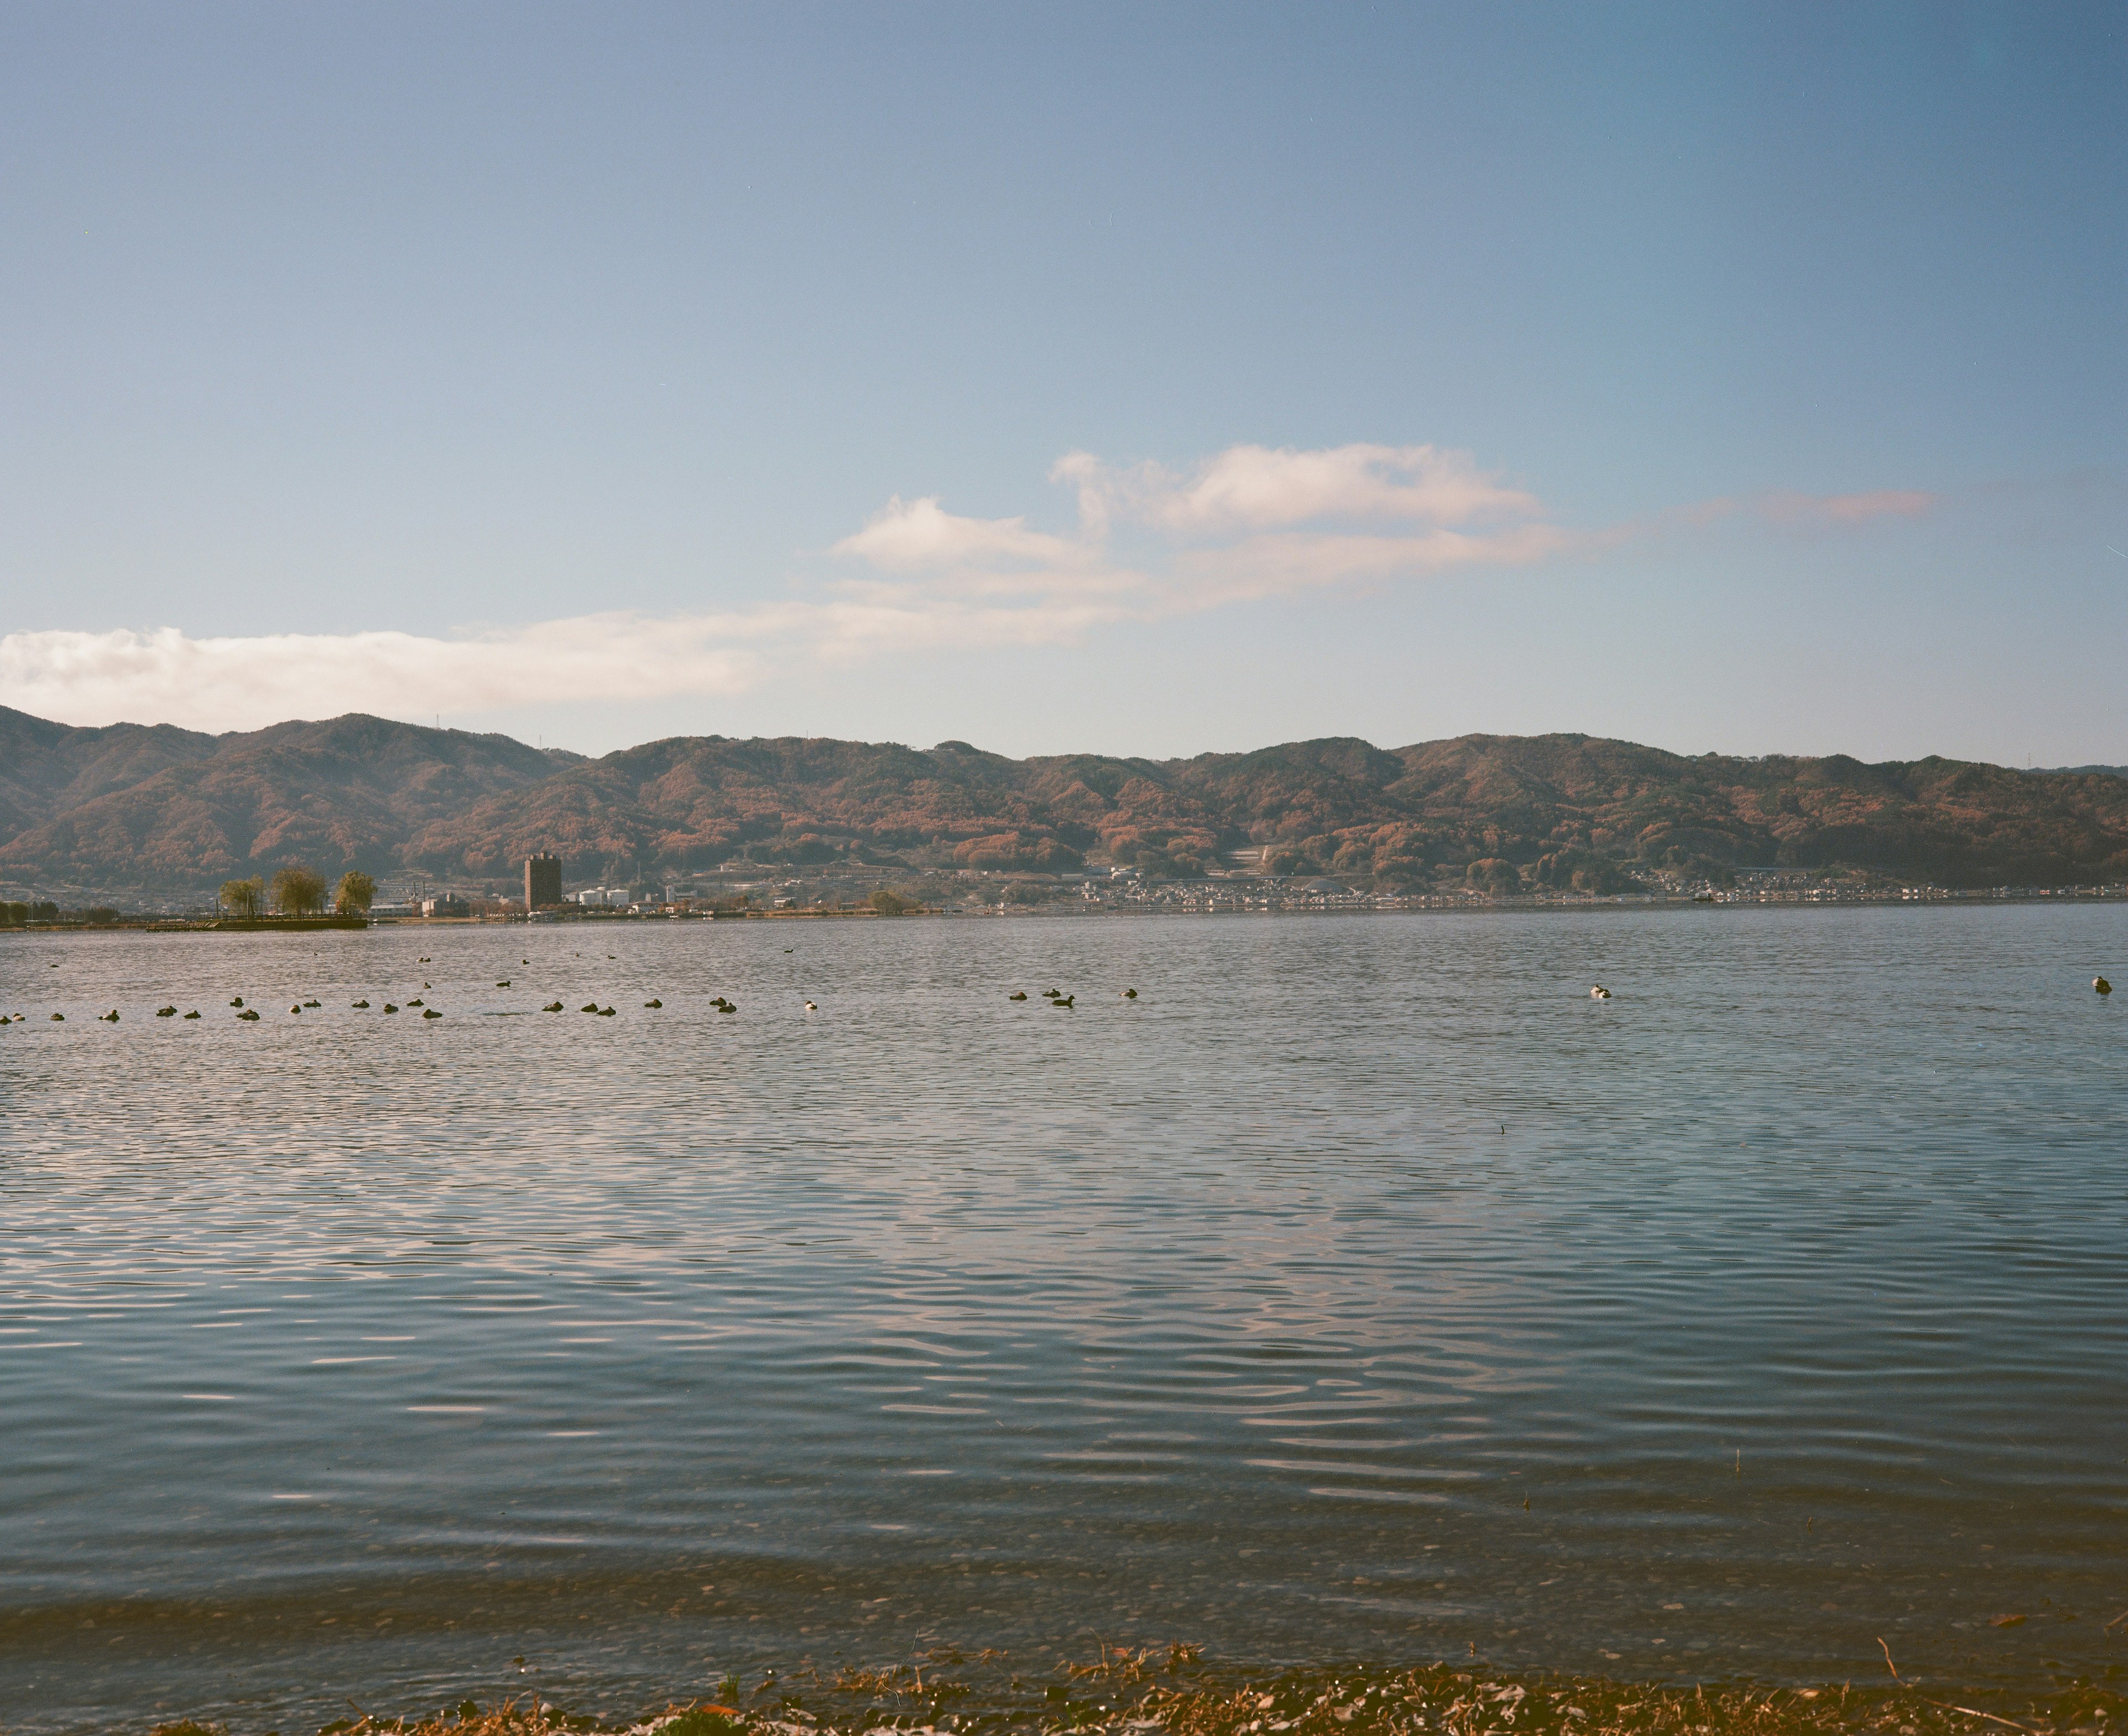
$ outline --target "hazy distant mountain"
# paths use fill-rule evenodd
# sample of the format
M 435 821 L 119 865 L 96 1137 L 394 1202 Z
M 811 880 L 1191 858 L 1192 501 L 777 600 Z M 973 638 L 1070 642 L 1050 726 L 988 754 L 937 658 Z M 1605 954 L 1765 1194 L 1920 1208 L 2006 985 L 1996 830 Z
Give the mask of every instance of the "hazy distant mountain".
M 351 866 L 501 879 L 530 851 L 559 851 L 572 877 L 702 867 L 736 857 L 796 865 L 854 858 L 929 866 L 1071 867 L 1090 856 L 1138 863 L 1153 873 L 1192 873 L 1235 847 L 1266 844 L 1289 872 L 1327 870 L 1385 887 L 1461 881 L 1471 862 L 1511 862 L 1556 884 L 1631 862 L 1674 866 L 1853 865 L 1947 885 L 2059 884 L 2128 876 L 2128 780 L 2107 767 L 2040 773 L 1938 759 L 1869 765 L 1850 759 L 1689 757 L 1600 738 L 1470 736 L 1390 750 L 1337 738 L 1171 761 L 1076 755 L 1014 761 L 952 741 L 928 750 L 823 739 L 669 738 L 591 760 L 492 737 L 353 716 L 215 738 L 165 728 L 74 729 L 0 709 L 0 873 L 16 879 L 188 888 L 299 860 L 331 875 Z

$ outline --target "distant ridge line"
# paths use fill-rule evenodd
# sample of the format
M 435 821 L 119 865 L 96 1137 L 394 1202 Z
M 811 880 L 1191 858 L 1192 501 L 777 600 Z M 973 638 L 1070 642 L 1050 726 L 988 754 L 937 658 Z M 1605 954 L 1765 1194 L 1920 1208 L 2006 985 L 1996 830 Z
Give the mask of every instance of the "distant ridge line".
M 330 875 L 348 868 L 502 880 L 528 853 L 557 851 L 577 877 L 632 863 L 643 871 L 696 870 L 733 859 L 806 868 L 847 861 L 924 871 L 974 866 L 1037 873 L 1114 860 L 1154 875 L 1198 874 L 1232 851 L 1256 847 L 1294 873 L 1327 872 L 1384 890 L 1421 889 L 1513 873 L 1541 885 L 1598 884 L 1652 868 L 1715 873 L 1743 865 L 1858 869 L 1950 887 L 2090 884 L 2128 878 L 2128 767 L 2023 770 L 1940 758 L 1869 763 L 1848 757 L 1684 755 L 1585 734 L 1468 735 L 1389 750 L 1345 737 L 1171 759 L 1072 753 L 1016 760 L 953 740 L 928 749 L 815 738 L 669 737 L 591 759 L 503 736 L 405 723 L 360 714 L 213 736 L 162 725 L 69 726 L 0 707 L 0 880 L 189 889 L 299 861 Z

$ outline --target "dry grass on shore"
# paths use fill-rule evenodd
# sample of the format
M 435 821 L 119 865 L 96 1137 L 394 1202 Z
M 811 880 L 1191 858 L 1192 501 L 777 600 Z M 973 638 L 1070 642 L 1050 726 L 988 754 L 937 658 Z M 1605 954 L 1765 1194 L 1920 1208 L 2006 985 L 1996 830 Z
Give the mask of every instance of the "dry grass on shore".
M 1010 1671 L 997 1653 L 967 1657 L 948 1648 L 901 1666 L 772 1674 L 749 1696 L 728 1678 L 723 1701 L 682 1702 L 627 1725 L 603 1725 L 531 1699 L 425 1719 L 341 1720 L 320 1736 L 578 1736 L 602 1729 L 639 1736 L 850 1736 L 887 1730 L 986 1736 L 1018 1731 L 1105 1736 L 1355 1736 L 1377 1732 L 1401 1736 L 2112 1736 L 2128 1724 L 2128 1698 L 2111 1691 L 2083 1686 L 2016 1700 L 1907 1683 L 1808 1689 L 1633 1684 L 1592 1677 L 1513 1675 L 1443 1666 L 1294 1671 L 1252 1681 L 1212 1681 L 1190 1647 L 1131 1653 L 1104 1649 L 1095 1661 L 1049 1668 L 1032 1678 Z M 227 1736 L 219 1728 L 187 1723 L 158 1725 L 150 1736 Z

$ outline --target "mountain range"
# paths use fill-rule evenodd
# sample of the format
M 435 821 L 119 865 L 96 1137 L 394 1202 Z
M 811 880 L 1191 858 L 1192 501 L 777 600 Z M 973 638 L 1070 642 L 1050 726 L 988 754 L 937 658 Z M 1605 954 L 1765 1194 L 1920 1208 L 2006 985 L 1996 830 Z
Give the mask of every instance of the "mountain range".
M 1344 738 L 1167 761 L 1085 754 L 1014 760 L 951 740 L 929 749 L 817 738 L 672 738 L 591 759 L 494 735 L 416 726 L 360 714 L 216 736 L 159 726 L 70 727 L 0 708 L 0 880 L 182 891 L 299 861 L 330 876 L 349 867 L 500 881 L 530 851 L 558 852 L 572 880 L 696 869 L 725 861 L 1064 870 L 1092 859 L 1136 864 L 1150 875 L 1191 875 L 1230 849 L 1266 845 L 1270 866 L 1285 872 L 1327 871 L 1383 889 L 1485 879 L 1604 887 L 1635 866 L 1720 875 L 1737 866 L 1850 867 L 1950 886 L 2084 884 L 2128 878 L 2128 780 L 2111 766 L 2037 772 L 1940 758 L 1868 764 L 1849 757 L 1689 756 L 1584 735 L 1466 736 L 1386 750 Z

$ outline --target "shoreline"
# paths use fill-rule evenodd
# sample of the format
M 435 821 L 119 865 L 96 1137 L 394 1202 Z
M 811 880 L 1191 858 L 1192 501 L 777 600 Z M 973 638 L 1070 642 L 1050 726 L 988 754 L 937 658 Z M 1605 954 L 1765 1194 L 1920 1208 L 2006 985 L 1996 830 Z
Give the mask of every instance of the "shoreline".
M 561 916 L 378 917 L 234 920 L 142 913 L 102 922 L 42 922 L 0 926 L 0 937 L 66 937 L 93 934 L 310 933 L 385 929 L 421 931 L 682 923 L 895 922 L 920 919 L 1081 921 L 1101 918 L 1138 919 L 1165 916 L 1280 918 L 1371 915 L 1538 913 L 1734 909 L 1838 909 L 1927 907 L 2083 906 L 2128 903 L 2128 886 L 1928 890 L 1826 898 L 1793 893 L 1728 894 L 1716 897 L 1613 894 L 1579 897 L 1484 897 L 1366 894 L 1270 907 L 1222 890 L 1157 904 L 1076 905 L 1063 899 L 1043 905 L 914 909 L 890 916 L 860 908 L 778 910 L 615 912 Z
M 1375 1731 L 1424 1736 L 1596 1736 L 1607 1733 L 1697 1736 L 1730 1731 L 1752 1736 L 2109 1736 L 2128 1720 L 2128 1694 L 2080 1681 L 2035 1694 L 1906 1678 L 1798 1688 L 1749 1681 L 1648 1682 L 1545 1672 L 1488 1671 L 1477 1658 L 1463 1664 L 1313 1666 L 1271 1672 L 1233 1672 L 1204 1664 L 1196 1647 L 1174 1645 L 1133 1652 L 1101 1646 L 1095 1658 L 1018 1672 L 1001 1653 L 939 1647 L 895 1666 L 768 1669 L 753 1688 L 727 1675 L 710 1694 L 669 1699 L 661 1711 L 619 1721 L 577 1715 L 537 1693 L 483 1706 L 470 1699 L 431 1714 L 384 1715 L 347 1701 L 358 1715 L 325 1724 L 317 1736 L 853 1736 L 885 1729 L 1004 1736 L 1008 1731 L 1102 1736 L 1351 1736 Z M 148 1726 L 148 1736 L 254 1736 L 248 1729 L 181 1718 Z

